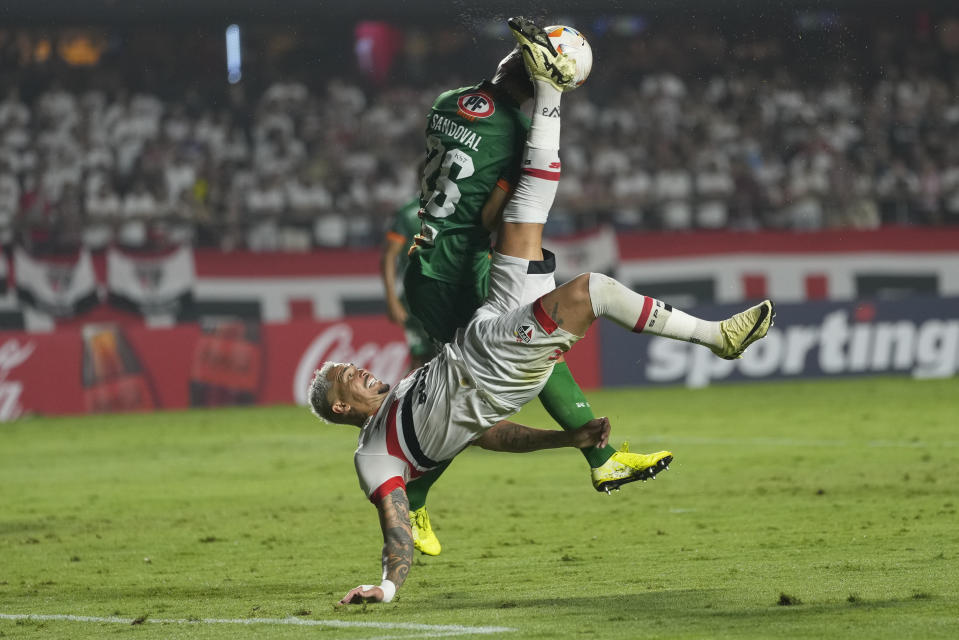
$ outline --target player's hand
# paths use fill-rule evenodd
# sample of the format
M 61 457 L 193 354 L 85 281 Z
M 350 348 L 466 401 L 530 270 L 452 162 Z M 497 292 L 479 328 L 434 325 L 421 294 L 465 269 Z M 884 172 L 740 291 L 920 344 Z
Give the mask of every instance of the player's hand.
M 352 589 L 339 601 L 338 605 L 358 604 L 382 602 L 384 595 L 383 591 L 379 586 L 367 585 L 361 585 Z
M 593 446 L 597 448 L 603 448 L 607 446 L 611 429 L 608 417 L 599 417 L 591 420 L 579 428 L 568 433 L 572 434 L 574 438 L 574 446 L 581 448 Z

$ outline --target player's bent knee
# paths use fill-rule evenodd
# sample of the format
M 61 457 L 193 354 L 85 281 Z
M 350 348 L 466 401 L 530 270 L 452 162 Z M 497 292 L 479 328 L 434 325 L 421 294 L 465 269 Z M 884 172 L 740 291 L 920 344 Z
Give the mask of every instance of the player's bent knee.
M 565 312 L 585 308 L 592 309 L 589 287 L 591 273 L 584 273 L 575 277 L 560 287 L 544 297 L 544 305 L 549 298 L 553 303 L 558 305 Z M 552 308 L 547 305 L 547 309 Z
M 579 298 L 578 302 L 592 310 L 592 297 L 590 291 L 590 283 L 594 274 L 589 272 L 578 275 L 574 280 L 576 283 L 576 291 Z
M 572 281 L 580 293 L 588 299 L 589 297 L 589 291 L 590 281 L 594 274 L 590 272 L 586 272 L 574 277 Z
M 589 303 L 590 298 L 589 285 L 591 273 L 582 273 L 569 281 L 570 289 L 571 301 L 580 304 Z
M 607 309 L 609 302 L 610 292 L 613 291 L 618 283 L 613 278 L 601 273 L 588 273 L 583 275 L 585 279 L 587 294 L 589 301 L 590 307 L 595 317 L 601 317 Z
M 554 290 L 542 298 L 542 304 L 547 313 L 565 329 L 578 336 L 583 336 L 596 317 L 592 306 L 589 288 L 590 274 L 584 273 L 574 278 L 560 287 Z

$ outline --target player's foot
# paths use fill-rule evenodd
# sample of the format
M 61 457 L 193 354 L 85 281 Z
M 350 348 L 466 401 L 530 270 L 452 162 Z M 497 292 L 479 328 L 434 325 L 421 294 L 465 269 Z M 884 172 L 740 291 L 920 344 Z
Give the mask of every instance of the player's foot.
M 722 348 L 711 348 L 717 356 L 729 360 L 741 358 L 745 349 L 754 342 L 764 337 L 774 322 L 775 312 L 774 304 L 768 300 L 764 300 L 763 302 L 751 308 L 737 314 L 720 323 L 720 330 L 722 334 L 724 344 Z
M 597 490 L 609 492 L 614 489 L 618 489 L 621 485 L 639 480 L 646 480 L 654 477 L 661 471 L 666 470 L 673 459 L 671 452 L 665 451 L 649 454 L 630 453 L 628 449 L 628 443 L 624 443 L 623 448 L 612 455 L 602 466 L 591 469 L 593 487 Z
M 522 17 L 513 17 L 508 20 L 508 24 L 520 47 L 527 70 L 533 80 L 539 79 L 547 82 L 561 92 L 574 87 L 576 64 L 574 59 L 556 50 L 546 32 L 531 21 Z
M 431 526 L 430 520 L 425 506 L 410 512 L 410 517 L 414 547 L 422 553 L 427 555 L 436 556 L 440 554 L 442 547 Z

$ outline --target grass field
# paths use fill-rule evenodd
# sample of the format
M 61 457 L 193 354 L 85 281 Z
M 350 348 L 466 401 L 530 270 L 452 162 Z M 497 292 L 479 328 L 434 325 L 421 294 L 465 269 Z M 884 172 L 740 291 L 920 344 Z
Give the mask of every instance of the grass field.
M 445 551 L 439 558 L 418 557 L 406 584 L 392 604 L 336 609 L 332 603 L 359 582 L 378 582 L 381 540 L 374 509 L 361 495 L 352 468 L 355 429 L 322 425 L 305 410 L 285 407 L 29 420 L 0 426 L 0 630 L 4 638 L 364 638 L 465 637 L 538 638 L 959 638 L 959 380 L 882 379 L 590 393 L 596 412 L 611 416 L 616 443 L 628 438 L 634 450 L 672 449 L 676 462 L 659 479 L 606 496 L 592 491 L 581 455 L 571 450 L 517 455 L 470 451 L 459 457 L 431 495 L 430 509 Z M 518 420 L 545 427 L 549 425 L 539 406 L 526 410 Z M 37 619 L 25 615 L 84 615 L 91 620 Z

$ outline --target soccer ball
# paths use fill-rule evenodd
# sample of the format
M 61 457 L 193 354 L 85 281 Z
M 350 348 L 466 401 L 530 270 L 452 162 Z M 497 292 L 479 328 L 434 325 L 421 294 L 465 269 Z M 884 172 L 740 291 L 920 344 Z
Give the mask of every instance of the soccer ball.
M 582 85 L 590 74 L 593 58 L 590 45 L 583 35 L 576 29 L 568 26 L 556 25 L 544 28 L 556 50 L 569 56 L 576 61 L 576 73 L 572 84 L 566 88 L 567 92 Z

